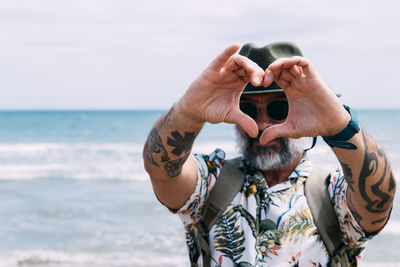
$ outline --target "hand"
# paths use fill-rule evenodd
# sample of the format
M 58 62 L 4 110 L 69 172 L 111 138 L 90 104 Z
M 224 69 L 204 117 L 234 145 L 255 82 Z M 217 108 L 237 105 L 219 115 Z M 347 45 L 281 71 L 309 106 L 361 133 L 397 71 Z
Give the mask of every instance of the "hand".
M 346 127 L 350 119 L 349 113 L 345 110 L 337 97 L 322 79 L 310 61 L 302 57 L 297 56 L 289 58 L 281 58 L 272 63 L 265 72 L 263 83 L 265 87 L 269 85 L 275 80 L 284 90 L 288 100 L 289 106 L 289 111 L 287 119 L 281 124 L 274 125 L 265 129 L 260 138 L 260 142 L 264 144 L 279 137 L 287 137 L 296 138 L 308 136 L 313 137 L 320 135 L 323 136 L 328 136 L 336 134 Z
M 249 59 L 240 55 L 235 55 L 239 48 L 239 45 L 233 45 L 225 49 L 218 57 L 216 57 L 213 61 L 191 85 L 184 95 L 177 103 L 175 107 L 177 111 L 185 114 L 196 121 L 200 122 L 221 123 L 219 122 L 233 123 L 238 125 L 252 137 L 256 137 L 258 133 L 257 125 L 254 120 L 239 110 L 239 102 L 241 94 L 248 82 L 250 82 L 255 86 L 261 85 L 264 77 L 264 71 L 255 63 Z

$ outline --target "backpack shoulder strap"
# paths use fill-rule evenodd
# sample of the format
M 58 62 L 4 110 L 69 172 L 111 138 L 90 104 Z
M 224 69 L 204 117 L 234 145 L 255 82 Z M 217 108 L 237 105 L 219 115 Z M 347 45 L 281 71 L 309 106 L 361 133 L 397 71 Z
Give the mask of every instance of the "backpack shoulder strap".
M 239 169 L 241 158 L 240 157 L 233 159 L 225 161 L 222 169 L 210 194 L 208 199 L 204 205 L 202 216 L 204 224 L 210 229 L 226 209 L 231 202 L 235 196 L 240 190 L 242 188 L 245 176 Z
M 206 203 L 204 204 L 202 214 L 202 220 L 199 225 L 198 245 L 202 252 L 203 256 L 203 266 L 209 266 L 211 259 L 210 251 L 208 241 L 208 232 L 223 213 L 229 205 L 235 196 L 241 189 L 245 179 L 245 175 L 238 169 L 242 158 L 240 157 L 229 160 L 225 160 L 224 164 Z
M 308 205 L 311 211 L 314 222 L 329 254 L 330 258 L 330 266 L 349 266 L 349 263 L 346 251 L 346 247 L 343 242 L 343 234 L 340 229 L 339 223 L 327 188 L 331 178 L 329 171 L 323 168 L 314 166 L 314 168 L 307 179 L 305 185 L 305 193 Z

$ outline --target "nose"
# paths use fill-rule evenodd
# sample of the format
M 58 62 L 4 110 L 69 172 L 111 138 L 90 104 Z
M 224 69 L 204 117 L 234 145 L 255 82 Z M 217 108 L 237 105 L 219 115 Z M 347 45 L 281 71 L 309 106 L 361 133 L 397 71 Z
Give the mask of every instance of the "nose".
M 258 111 L 257 116 L 255 120 L 258 127 L 259 131 L 263 131 L 267 128 L 273 125 L 273 123 L 269 116 L 266 113 L 265 109 L 259 108 Z

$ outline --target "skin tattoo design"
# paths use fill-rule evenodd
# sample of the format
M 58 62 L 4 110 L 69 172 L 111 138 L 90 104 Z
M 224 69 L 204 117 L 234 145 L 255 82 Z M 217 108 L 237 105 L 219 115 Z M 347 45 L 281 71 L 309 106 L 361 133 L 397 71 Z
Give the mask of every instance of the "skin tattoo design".
M 365 155 L 363 164 L 359 178 L 359 188 L 361 196 L 365 201 L 367 210 L 372 213 L 381 213 L 386 211 L 392 207 L 393 198 L 391 194 L 387 194 L 394 189 L 395 183 L 388 160 L 382 148 L 375 143 L 372 147 L 368 147 L 366 132 L 362 131 L 365 150 Z M 379 180 L 368 188 L 368 179 L 381 171 L 381 175 Z M 385 180 L 389 180 L 389 185 L 387 189 L 381 188 Z
M 184 138 L 178 131 L 173 131 L 175 132 L 171 132 L 171 134 L 173 138 L 168 137 L 167 140 L 167 144 L 172 147 L 174 147 L 174 150 L 172 150 L 172 153 L 177 156 L 181 155 L 184 150 L 186 155 L 186 153 L 188 153 L 194 141 L 195 137 L 195 133 L 193 132 L 185 132 Z
M 352 191 L 354 192 L 354 182 L 355 184 L 353 177 L 352 171 L 349 166 L 345 163 L 341 161 L 339 161 L 341 165 L 349 187 L 351 190 Z
M 190 154 L 189 152 L 196 136 L 194 132 L 185 132 L 184 137 L 177 131 L 171 132 L 172 138 L 170 137 L 167 138 L 167 144 L 175 149 L 171 151 L 174 155 L 179 156 L 184 152 L 185 152 L 184 156 L 173 161 L 166 163 L 164 167 L 167 172 L 167 175 L 172 178 L 177 176 L 181 173 L 182 167 L 186 160 Z
M 164 168 L 167 172 L 167 176 L 172 178 L 177 176 L 181 173 L 182 167 L 185 162 L 190 154 L 189 152 L 194 141 L 196 136 L 195 132 L 185 132 L 183 135 L 177 131 L 170 132 L 171 137 L 167 137 L 167 144 L 174 149 L 170 152 L 174 155 L 180 157 L 184 151 L 184 156 L 180 158 L 173 160 L 172 161 L 167 151 L 164 146 L 161 138 L 156 128 L 153 128 L 150 134 L 146 144 L 146 157 L 149 162 L 150 163 L 160 168 L 160 164 L 155 161 L 152 154 L 161 154 L 161 162 L 165 163 Z M 173 112 L 173 107 L 165 116 L 161 121 L 159 128 L 162 128 L 169 124 L 170 118 L 171 113 Z
M 363 164 L 358 179 L 358 189 L 362 198 L 366 203 L 365 207 L 368 212 L 377 214 L 385 212 L 392 207 L 393 197 L 391 193 L 395 188 L 395 181 L 387 158 L 382 148 L 377 143 L 373 142 L 368 147 L 368 140 L 370 137 L 362 130 L 363 144 L 365 151 Z M 352 192 L 356 192 L 354 186 L 356 182 L 354 179 L 352 170 L 348 165 L 343 162 L 340 162 L 344 172 L 349 188 Z M 350 194 L 348 194 L 349 204 L 349 208 L 356 219 L 359 223 L 364 218 L 357 212 Z M 372 222 L 372 224 L 382 223 L 387 220 L 389 214 Z M 370 178 L 374 176 L 379 174 L 380 178 L 376 183 L 371 185 Z M 384 182 L 387 188 L 385 189 Z
M 170 122 L 170 119 L 171 115 L 174 111 L 174 107 L 172 107 L 165 116 L 162 120 L 160 126 L 161 127 L 167 126 Z
M 364 159 L 358 179 L 358 189 L 362 198 L 366 203 L 365 207 L 367 211 L 376 214 L 385 212 L 392 207 L 393 198 L 390 193 L 395 187 L 395 181 L 387 158 L 382 148 L 377 143 L 373 142 L 368 146 L 368 139 L 372 139 L 362 130 L 363 144 L 365 150 L 364 155 Z M 350 190 L 355 193 L 354 186 L 356 182 L 353 176 L 353 172 L 349 166 L 344 162 L 340 161 L 344 173 Z M 349 208 L 355 218 L 359 222 L 364 219 L 357 211 L 353 204 L 353 201 L 350 194 L 348 194 Z M 374 175 L 379 175 L 380 179 L 375 184 L 371 185 L 369 182 Z M 386 220 L 390 214 L 383 217 L 372 222 L 372 224 L 382 223 Z M 384 184 L 386 180 L 387 189 L 384 189 Z
M 349 194 L 347 194 L 348 200 L 348 205 L 349 209 L 354 217 L 357 221 L 358 222 L 360 223 L 363 219 L 363 217 L 358 213 L 354 207 L 351 197 L 351 195 Z
M 190 154 L 188 153 L 183 157 L 176 160 L 167 162 L 164 167 L 167 172 L 168 177 L 172 177 L 170 178 L 176 177 L 181 173 L 182 167 L 186 160 L 189 156 Z
M 149 162 L 150 163 L 158 167 L 160 167 L 160 166 L 154 159 L 152 154 L 154 153 L 158 154 L 161 153 L 161 162 L 167 162 L 169 159 L 167 152 L 162 143 L 161 137 L 160 136 L 156 128 L 153 128 L 149 136 L 149 137 L 148 141 L 146 145 L 147 147 L 146 151 L 147 149 L 146 157 Z

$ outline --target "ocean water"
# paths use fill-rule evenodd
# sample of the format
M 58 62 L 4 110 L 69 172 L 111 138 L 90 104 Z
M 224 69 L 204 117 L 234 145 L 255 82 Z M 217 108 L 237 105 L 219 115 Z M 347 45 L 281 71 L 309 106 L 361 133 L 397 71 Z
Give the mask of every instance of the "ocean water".
M 148 133 L 154 123 L 163 111 L 2 111 L 0 116 L 0 267 L 29 266 L 41 267 L 132 266 L 189 266 L 182 226 L 178 218 L 167 211 L 155 198 L 148 177 L 143 168 L 142 148 Z M 400 110 L 361 110 L 357 112 L 364 128 L 383 145 L 392 163 L 395 177 L 399 182 L 400 172 L 400 145 L 397 139 L 400 135 Z M 390 222 L 380 235 L 371 240 L 360 262 L 360 266 L 400 266 L 400 227 L 399 198 L 397 197 Z M 217 147 L 224 149 L 230 158 L 238 155 L 232 126 L 226 124 L 206 125 L 196 141 L 193 152 L 209 153 Z M 338 164 L 329 149 L 321 140 L 310 153 L 311 159 L 323 165 Z

